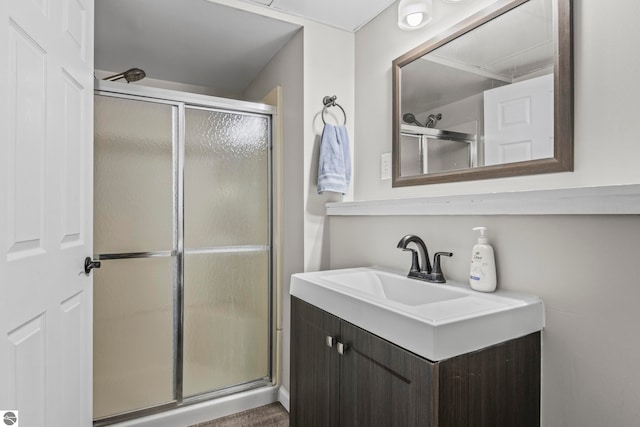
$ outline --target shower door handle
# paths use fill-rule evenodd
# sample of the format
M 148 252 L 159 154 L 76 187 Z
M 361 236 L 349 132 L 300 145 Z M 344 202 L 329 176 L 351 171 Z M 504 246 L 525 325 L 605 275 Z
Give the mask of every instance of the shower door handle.
M 89 274 L 90 273 L 92 269 L 101 267 L 101 262 L 99 261 L 93 261 L 90 257 L 86 257 L 84 261 L 84 270 L 85 274 Z

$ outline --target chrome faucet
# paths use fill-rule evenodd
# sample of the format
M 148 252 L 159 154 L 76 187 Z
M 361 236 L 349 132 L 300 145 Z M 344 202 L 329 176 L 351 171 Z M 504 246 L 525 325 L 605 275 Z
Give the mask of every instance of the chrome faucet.
M 450 252 L 436 252 L 434 256 L 434 263 L 432 268 L 429 258 L 429 254 L 426 245 L 422 239 L 415 235 L 410 234 L 403 237 L 398 243 L 397 248 L 412 252 L 412 262 L 410 270 L 407 277 L 435 283 L 447 283 L 442 271 L 441 267 L 440 256 L 446 256 L 450 257 L 454 254 Z M 416 250 L 406 247 L 411 243 L 416 244 L 420 249 L 422 253 L 423 264 L 420 263 L 419 256 Z M 425 266 L 423 270 L 421 264 Z

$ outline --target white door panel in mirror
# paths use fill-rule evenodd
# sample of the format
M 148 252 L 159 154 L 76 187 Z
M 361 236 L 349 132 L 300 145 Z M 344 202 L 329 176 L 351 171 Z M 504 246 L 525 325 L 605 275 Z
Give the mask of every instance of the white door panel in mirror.
M 485 165 L 490 165 L 553 157 L 554 153 L 553 104 L 553 75 L 547 75 L 494 89 L 484 92 L 484 145 Z

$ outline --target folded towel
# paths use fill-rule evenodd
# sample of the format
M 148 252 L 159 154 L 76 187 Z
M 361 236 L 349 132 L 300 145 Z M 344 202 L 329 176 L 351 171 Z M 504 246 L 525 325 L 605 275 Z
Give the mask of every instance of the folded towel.
M 351 175 L 351 165 L 349 145 L 349 140 L 346 126 L 337 126 L 329 124 L 325 124 L 323 131 L 321 140 L 318 173 L 317 191 L 319 195 L 325 191 L 338 192 L 344 194 L 348 191 Z

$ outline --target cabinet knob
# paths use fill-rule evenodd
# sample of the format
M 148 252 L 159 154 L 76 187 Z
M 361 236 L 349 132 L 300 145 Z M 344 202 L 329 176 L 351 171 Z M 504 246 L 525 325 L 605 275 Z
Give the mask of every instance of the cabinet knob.
M 346 352 L 348 347 L 344 344 L 340 342 L 338 342 L 336 348 L 337 348 L 337 352 L 341 355 L 342 355 Z
M 334 338 L 331 336 L 326 336 L 326 345 L 331 348 L 333 347 L 334 342 Z

